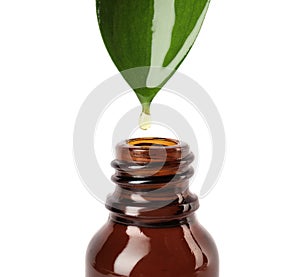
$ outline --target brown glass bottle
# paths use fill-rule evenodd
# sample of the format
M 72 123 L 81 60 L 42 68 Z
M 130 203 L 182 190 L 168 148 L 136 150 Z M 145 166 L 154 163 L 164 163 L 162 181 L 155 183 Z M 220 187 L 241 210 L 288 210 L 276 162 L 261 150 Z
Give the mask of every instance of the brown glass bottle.
M 116 158 L 111 165 L 117 170 L 112 179 L 117 185 L 115 190 L 107 199 L 106 206 L 111 212 L 108 221 L 91 241 L 87 251 L 86 264 L 86 277 L 118 276 L 143 277 L 219 277 L 218 256 L 217 249 L 211 237 L 205 229 L 200 225 L 195 217 L 195 211 L 199 208 L 198 198 L 189 191 L 189 179 L 193 173 L 191 163 L 194 157 L 187 144 L 175 140 L 158 138 L 142 138 L 125 141 L 117 145 Z

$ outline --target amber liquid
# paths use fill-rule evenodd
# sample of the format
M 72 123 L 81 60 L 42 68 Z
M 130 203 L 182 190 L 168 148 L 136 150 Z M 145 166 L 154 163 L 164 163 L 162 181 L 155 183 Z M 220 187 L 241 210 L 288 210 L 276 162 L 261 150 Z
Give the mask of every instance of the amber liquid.
M 126 141 L 117 146 L 117 159 L 111 163 L 116 170 L 116 174 L 112 178 L 117 185 L 114 193 L 108 197 L 106 206 L 111 212 L 108 221 L 94 237 L 88 247 L 86 261 L 86 277 L 118 276 L 139 277 L 218 277 L 218 252 L 213 240 L 206 230 L 199 224 L 195 216 L 195 211 L 199 208 L 198 198 L 189 191 L 189 179 L 194 172 L 190 165 L 193 160 L 193 155 L 186 144 L 177 141 L 157 138 L 148 138 Z

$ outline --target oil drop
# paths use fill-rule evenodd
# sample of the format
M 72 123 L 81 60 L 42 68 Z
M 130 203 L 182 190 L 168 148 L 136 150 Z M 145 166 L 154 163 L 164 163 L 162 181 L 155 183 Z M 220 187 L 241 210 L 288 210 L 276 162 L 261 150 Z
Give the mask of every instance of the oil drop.
M 151 115 L 149 113 L 145 113 L 143 110 L 141 114 L 140 113 L 139 122 L 139 127 L 143 130 L 148 130 L 151 126 Z
M 144 130 L 148 130 L 151 126 L 151 119 L 150 106 L 151 104 L 147 102 L 144 102 L 142 105 L 142 111 L 139 118 L 139 125 L 140 129 Z

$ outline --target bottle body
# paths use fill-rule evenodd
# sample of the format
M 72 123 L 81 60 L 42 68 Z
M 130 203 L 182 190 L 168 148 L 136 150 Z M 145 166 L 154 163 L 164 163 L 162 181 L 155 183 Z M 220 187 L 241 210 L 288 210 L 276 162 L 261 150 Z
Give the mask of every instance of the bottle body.
M 112 164 L 116 171 L 112 178 L 116 186 L 115 191 L 107 197 L 106 207 L 110 212 L 110 217 L 106 224 L 95 236 L 88 247 L 86 259 L 86 277 L 120 276 L 125 277 L 218 277 L 218 256 L 217 249 L 210 235 L 198 222 L 195 216 L 195 212 L 199 206 L 198 197 L 189 191 L 189 179 L 193 174 L 192 162 L 194 158 L 187 144 L 175 140 L 156 138 L 143 138 L 126 141 L 117 145 L 116 158 Z
M 196 277 L 218 277 L 218 254 L 217 249 L 213 240 L 206 230 L 200 225 L 193 215 L 177 225 L 168 227 L 141 227 L 119 223 L 110 218 L 103 228 L 95 235 L 90 244 L 87 251 L 86 264 L 86 277 L 122 276 L 131 277 Z

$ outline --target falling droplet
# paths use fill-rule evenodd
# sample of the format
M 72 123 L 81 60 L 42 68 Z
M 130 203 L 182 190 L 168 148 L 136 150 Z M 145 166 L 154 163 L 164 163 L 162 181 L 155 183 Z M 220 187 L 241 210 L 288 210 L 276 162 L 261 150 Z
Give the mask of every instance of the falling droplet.
M 151 118 L 150 107 L 151 103 L 149 102 L 143 102 L 142 105 L 142 113 L 140 114 L 139 121 L 139 125 L 140 129 L 144 130 L 148 130 L 151 126 Z
M 142 130 L 148 130 L 151 126 L 151 115 L 149 113 L 145 113 L 144 110 L 140 115 L 139 121 L 139 125 Z

